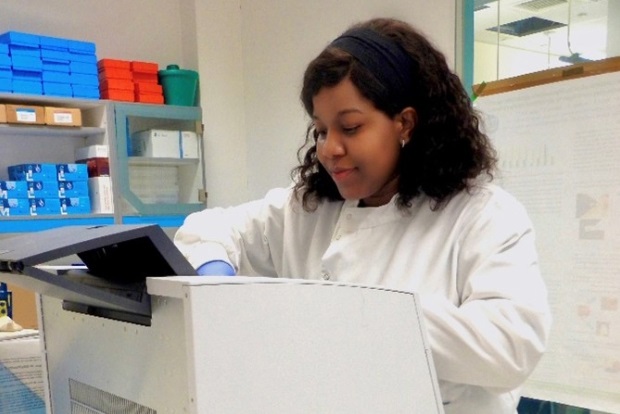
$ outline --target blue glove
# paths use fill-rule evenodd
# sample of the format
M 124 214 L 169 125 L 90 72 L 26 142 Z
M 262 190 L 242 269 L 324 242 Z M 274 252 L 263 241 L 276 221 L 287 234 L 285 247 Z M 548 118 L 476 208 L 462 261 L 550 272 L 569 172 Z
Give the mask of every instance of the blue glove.
M 211 276 L 235 276 L 235 271 L 233 267 L 225 261 L 219 260 L 215 260 L 204 263 L 197 270 L 198 275 Z

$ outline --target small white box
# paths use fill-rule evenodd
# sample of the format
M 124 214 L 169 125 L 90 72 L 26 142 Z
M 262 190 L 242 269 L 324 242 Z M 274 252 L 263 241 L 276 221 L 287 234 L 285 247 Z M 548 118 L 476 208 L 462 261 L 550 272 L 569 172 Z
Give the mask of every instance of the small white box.
M 131 138 L 131 156 L 138 156 L 160 158 L 170 158 L 197 159 L 199 156 L 199 146 L 198 137 L 196 133 L 192 131 L 166 130 L 157 130 L 153 129 L 134 133 Z
M 108 146 L 104 145 L 89 145 L 91 146 L 82 147 L 75 149 L 75 160 L 78 161 L 87 160 L 93 158 L 109 158 L 109 150 Z
M 181 131 L 181 158 L 186 159 L 198 159 L 200 151 L 199 150 L 199 144 L 198 137 L 196 132 L 190 131 Z
M 137 156 L 163 158 L 181 158 L 180 141 L 180 131 L 160 130 L 148 130 L 135 133 L 131 138 L 131 156 Z
M 91 204 L 91 212 L 97 214 L 113 214 L 114 212 L 112 186 L 111 178 L 108 176 L 101 176 L 97 177 L 92 177 L 88 179 L 89 196 Z

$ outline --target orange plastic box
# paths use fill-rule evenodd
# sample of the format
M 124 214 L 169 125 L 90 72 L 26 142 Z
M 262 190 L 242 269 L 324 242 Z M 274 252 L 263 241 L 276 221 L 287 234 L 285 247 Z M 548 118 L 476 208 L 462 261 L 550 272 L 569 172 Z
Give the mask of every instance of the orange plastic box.
M 101 90 L 108 89 L 123 90 L 134 91 L 134 82 L 130 80 L 124 79 L 104 78 L 106 79 L 101 80 L 100 86 Z
M 99 71 L 99 80 L 102 81 L 106 79 L 119 79 L 132 80 L 132 73 L 130 70 L 126 69 L 111 68 L 107 68 Z
M 142 73 L 157 74 L 159 67 L 157 63 L 150 62 L 132 61 L 131 64 L 131 69 L 133 72 Z
M 135 99 L 133 91 L 122 90 L 110 89 L 101 90 L 101 98 L 104 99 L 115 100 L 122 101 L 135 102 Z
M 149 82 L 134 82 L 136 94 L 163 94 L 163 89 L 162 85 Z
M 164 98 L 162 94 L 140 94 L 136 93 L 135 96 L 135 101 L 138 102 L 145 103 L 160 104 L 164 104 Z
M 158 74 L 156 73 L 153 74 L 151 73 L 133 72 L 132 77 L 133 81 L 136 83 L 152 83 L 157 84 L 159 79 L 158 78 Z
M 98 61 L 97 64 L 99 71 L 109 69 L 116 69 L 131 70 L 131 62 L 126 60 L 114 59 L 105 58 Z

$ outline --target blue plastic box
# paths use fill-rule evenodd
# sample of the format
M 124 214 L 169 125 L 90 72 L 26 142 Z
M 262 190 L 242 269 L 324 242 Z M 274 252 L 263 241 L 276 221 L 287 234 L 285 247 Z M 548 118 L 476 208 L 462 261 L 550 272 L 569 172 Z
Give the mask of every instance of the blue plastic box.
M 72 74 L 89 74 L 97 76 L 98 74 L 98 69 L 96 63 L 87 63 L 76 61 L 70 61 L 70 70 Z M 78 82 L 73 82 L 76 83 Z
M 12 61 L 12 66 L 13 70 L 21 70 L 35 72 L 42 72 L 42 60 L 40 57 L 36 57 L 21 55 L 14 55 L 11 57 Z
M 8 55 L 9 53 L 9 49 L 8 44 L 6 44 L 0 43 L 0 54 L 4 54 Z
M 71 54 L 67 51 L 42 49 L 41 52 L 41 59 L 45 60 L 48 59 L 53 59 L 60 60 L 64 62 L 69 63 L 71 60 Z
M 51 82 L 71 84 L 72 76 L 68 73 L 52 71 L 42 71 L 42 80 L 45 82 Z
M 0 181 L 0 199 L 19 198 L 26 198 L 28 190 L 27 182 L 23 181 Z
M 71 83 L 75 85 L 93 86 L 98 88 L 99 84 L 99 80 L 98 75 L 94 74 L 71 73 Z
M 43 36 L 39 36 L 41 50 L 55 50 L 68 52 L 69 48 L 69 39 L 63 38 L 41 35 Z
M 15 80 L 31 81 L 40 82 L 42 81 L 42 72 L 38 72 L 21 70 L 13 70 L 12 73 L 12 78 Z
M 40 46 L 40 36 L 34 34 L 16 31 L 9 31 L 0 35 L 0 43 L 13 45 L 30 46 Z
M 0 52 L 0 68 L 9 68 L 9 70 L 12 66 L 12 61 L 11 57 L 7 54 L 3 53 Z
M 29 46 L 13 45 L 9 45 L 10 55 L 14 57 L 19 56 L 41 58 L 41 52 L 38 46 Z
M 47 58 L 42 58 L 42 65 L 43 75 L 47 72 L 59 72 L 64 74 L 68 76 L 70 72 L 70 66 L 69 62 L 57 59 Z
M 76 53 L 72 52 L 74 53 L 70 53 L 72 63 L 73 62 L 77 62 L 97 65 L 97 56 L 94 54 L 88 54 Z
M 88 196 L 84 197 L 72 197 L 60 198 L 60 213 L 64 215 L 65 214 L 90 214 L 91 210 L 90 200 Z
M 30 164 L 21 164 L 8 166 L 8 174 L 10 180 L 21 181 L 44 181 L 57 180 L 57 165 L 49 163 L 34 163 Z
M 81 98 L 85 98 L 100 99 L 100 91 L 98 86 L 76 85 L 72 85 L 73 93 L 73 97 Z
M 95 54 L 96 51 L 96 47 L 95 43 L 86 41 L 77 40 L 73 40 L 69 39 L 68 42 L 69 51 L 73 53 L 91 54 Z
M 16 93 L 33 94 L 42 95 L 43 91 L 42 82 L 38 81 L 32 81 L 13 79 L 13 92 Z
M 0 76 L 0 92 L 13 92 L 12 79 L 10 78 L 5 78 Z
M 49 82 L 43 82 L 43 94 L 51 96 L 58 96 L 73 97 L 73 90 L 70 84 L 65 83 Z
M 57 178 L 58 181 L 81 181 L 79 180 L 87 181 L 88 177 L 87 164 L 67 163 L 69 164 L 56 164 Z

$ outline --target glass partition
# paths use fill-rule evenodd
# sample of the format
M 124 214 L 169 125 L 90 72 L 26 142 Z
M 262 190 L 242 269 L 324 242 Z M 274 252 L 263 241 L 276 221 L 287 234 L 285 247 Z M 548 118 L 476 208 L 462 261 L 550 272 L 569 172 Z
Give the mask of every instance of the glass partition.
M 584 62 L 600 60 L 620 55 L 620 1 L 616 0 L 465 0 L 466 5 L 463 9 L 463 34 L 464 74 L 471 70 L 471 82 L 465 77 L 465 84 L 476 84 L 509 78 L 539 71 L 567 66 Z M 473 45 L 466 44 L 472 37 Z

